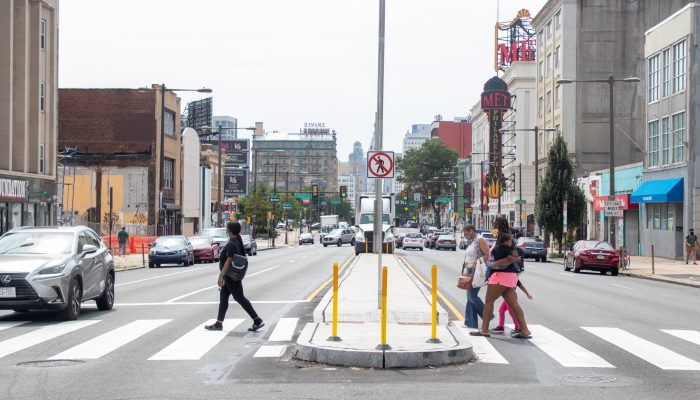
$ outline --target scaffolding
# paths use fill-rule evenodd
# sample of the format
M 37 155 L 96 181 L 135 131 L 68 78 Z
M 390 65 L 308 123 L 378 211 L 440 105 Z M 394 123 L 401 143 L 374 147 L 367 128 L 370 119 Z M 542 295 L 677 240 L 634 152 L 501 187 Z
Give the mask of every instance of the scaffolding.
M 76 176 L 78 154 L 77 147 L 66 147 L 57 154 L 57 168 L 59 172 L 57 175 L 57 202 L 56 221 L 57 225 L 64 225 L 68 224 L 73 225 L 75 221 L 74 205 Z M 70 206 L 70 211 L 67 216 L 64 216 L 66 207 L 66 195 L 69 194 Z M 72 175 L 71 183 L 66 183 L 65 178 Z

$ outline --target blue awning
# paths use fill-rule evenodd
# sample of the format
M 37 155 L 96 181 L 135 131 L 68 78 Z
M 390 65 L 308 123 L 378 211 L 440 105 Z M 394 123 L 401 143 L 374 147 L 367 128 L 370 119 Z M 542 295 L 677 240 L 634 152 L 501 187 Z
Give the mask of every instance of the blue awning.
M 654 180 L 643 182 L 641 186 L 631 194 L 630 202 L 635 203 L 655 203 L 678 202 L 683 202 L 684 191 L 683 178 L 672 178 L 674 179 Z

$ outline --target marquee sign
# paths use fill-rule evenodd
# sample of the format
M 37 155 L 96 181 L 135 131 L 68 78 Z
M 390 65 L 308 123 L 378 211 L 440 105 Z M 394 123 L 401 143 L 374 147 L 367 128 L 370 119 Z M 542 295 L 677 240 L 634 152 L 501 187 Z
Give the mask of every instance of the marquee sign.
M 0 178 L 0 200 L 9 200 L 26 201 L 28 198 L 28 181 L 24 180 L 20 180 Z
M 496 71 L 504 71 L 510 67 L 514 61 L 535 61 L 536 53 L 536 40 L 535 31 L 531 24 L 532 19 L 529 11 L 525 9 L 521 9 L 513 20 L 508 23 L 496 23 L 495 30 L 495 36 L 494 67 Z
M 489 125 L 489 138 L 488 173 L 484 187 L 488 197 L 494 199 L 498 198 L 504 193 L 505 180 L 502 171 L 502 135 L 501 131 L 504 113 L 511 108 L 511 97 L 508 91 L 506 82 L 496 76 L 486 82 L 484 86 L 484 90 L 481 95 L 481 108 L 488 115 Z

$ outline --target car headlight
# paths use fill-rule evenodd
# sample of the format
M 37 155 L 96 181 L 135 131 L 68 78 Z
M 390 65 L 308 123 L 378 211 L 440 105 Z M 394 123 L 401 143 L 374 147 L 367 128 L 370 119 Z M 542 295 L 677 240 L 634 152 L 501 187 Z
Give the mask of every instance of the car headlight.
M 150 250 L 149 254 L 151 255 L 155 255 L 156 253 L 156 251 L 154 250 Z
M 187 254 L 187 250 L 185 249 L 181 250 L 177 253 L 182 254 Z
M 39 274 L 58 274 L 62 273 L 65 268 L 66 264 L 62 264 L 60 265 L 47 268 L 46 268 L 40 271 Z

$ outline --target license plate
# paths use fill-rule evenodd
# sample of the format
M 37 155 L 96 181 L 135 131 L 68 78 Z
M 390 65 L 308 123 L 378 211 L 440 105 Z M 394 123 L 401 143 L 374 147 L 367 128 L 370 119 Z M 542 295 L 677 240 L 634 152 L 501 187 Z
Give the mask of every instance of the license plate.
M 16 296 L 16 288 L 14 287 L 0 287 L 0 298 L 15 298 Z
M 597 257 L 598 260 L 604 260 L 605 258 L 605 256 L 599 255 Z

